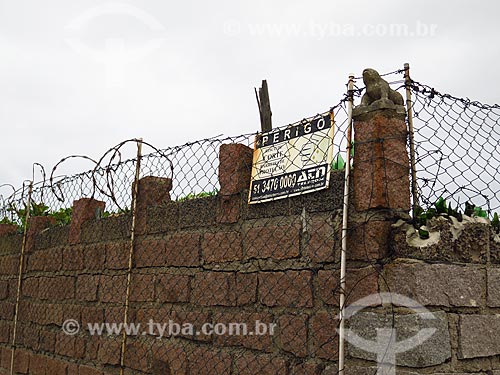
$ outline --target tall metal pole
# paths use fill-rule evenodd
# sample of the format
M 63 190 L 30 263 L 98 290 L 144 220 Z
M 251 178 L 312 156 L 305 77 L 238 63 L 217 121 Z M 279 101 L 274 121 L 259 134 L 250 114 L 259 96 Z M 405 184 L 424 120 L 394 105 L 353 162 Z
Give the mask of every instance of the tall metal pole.
M 128 324 L 130 299 L 131 283 L 131 278 L 133 263 L 133 257 L 137 216 L 137 200 L 139 189 L 139 183 L 141 163 L 142 153 L 142 138 L 137 139 L 137 158 L 132 197 L 131 208 L 132 216 L 132 220 L 130 234 L 130 241 L 128 265 L 126 296 L 125 304 L 124 321 L 122 337 L 121 355 L 120 364 L 120 374 L 124 375 L 124 369 L 127 337 L 126 333 L 127 329 L 125 328 Z
M 352 127 L 353 93 L 354 83 L 354 74 L 349 74 L 348 89 L 348 102 L 347 139 L 345 173 L 343 205 L 342 236 L 341 264 L 340 275 L 340 307 L 339 340 L 339 375 L 344 375 L 345 345 L 345 321 L 344 317 L 345 313 L 345 300 L 346 278 L 346 260 L 347 244 L 348 222 L 348 215 L 350 179 L 350 171 Z
M 16 302 L 15 307 L 14 322 L 12 344 L 11 358 L 10 375 L 14 375 L 14 363 L 16 347 L 17 329 L 19 312 L 19 308 L 21 291 L 23 270 L 26 247 L 27 241 L 28 227 L 30 219 L 31 201 L 32 197 L 33 185 L 33 181 L 29 181 L 28 195 L 26 207 L 25 220 L 23 231 L 23 238 L 18 270 L 17 291 Z
M 411 167 L 412 185 L 413 207 L 413 211 L 419 205 L 418 194 L 418 189 L 416 173 L 415 145 L 414 140 L 413 115 L 413 109 L 411 97 L 411 87 L 410 68 L 408 63 L 404 63 L 404 73 L 406 92 L 406 97 L 407 113 L 409 132 L 410 159 Z

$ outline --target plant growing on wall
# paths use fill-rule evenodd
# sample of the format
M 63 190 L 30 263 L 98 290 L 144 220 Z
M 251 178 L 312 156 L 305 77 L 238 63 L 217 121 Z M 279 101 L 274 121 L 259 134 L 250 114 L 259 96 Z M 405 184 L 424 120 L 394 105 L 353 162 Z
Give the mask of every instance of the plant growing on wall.
M 331 167 L 332 170 L 343 170 L 345 167 L 345 161 L 342 157 L 340 153 L 338 153 L 332 162 Z M 350 151 L 351 160 L 353 159 L 354 155 L 354 142 L 352 142 L 351 145 L 351 153 Z M 352 163 L 351 166 L 352 168 Z
M 67 225 L 71 222 L 72 214 L 72 208 L 70 207 L 68 208 L 62 208 L 57 211 L 53 211 L 48 213 L 49 214 L 47 215 L 52 217 L 56 220 L 56 224 L 61 225 Z
M 499 234 L 500 232 L 500 222 L 499 218 L 498 213 L 495 213 L 493 219 L 491 223 L 496 233 Z
M 42 202 L 40 203 L 32 202 L 30 208 L 30 216 L 44 216 L 53 217 L 57 225 L 66 225 L 71 222 L 72 212 L 72 208 L 62 208 L 56 211 L 51 211 L 49 207 Z M 18 220 L 12 220 L 5 217 L 2 219 L 0 223 L 7 224 L 17 225 L 19 230 L 23 231 L 26 226 L 26 208 L 18 209 L 14 206 L 10 208 L 10 211 L 14 213 Z
M 426 226 L 428 221 L 434 217 L 438 216 L 451 217 L 455 217 L 459 222 L 463 222 L 463 215 L 471 217 L 489 218 L 487 212 L 480 207 L 468 202 L 465 203 L 465 207 L 464 214 L 461 213 L 458 206 L 454 209 L 447 204 L 446 200 L 441 196 L 434 204 L 434 207 L 425 210 L 419 206 L 415 207 L 414 212 L 414 226 L 418 229 L 419 235 L 423 240 L 429 238 L 429 233 Z M 500 231 L 500 225 L 498 213 L 494 213 L 491 224 L 497 233 Z
M 345 162 L 339 152 L 336 157 L 332 163 L 332 170 L 343 170 L 345 167 Z
M 178 202 L 181 202 L 194 199 L 203 198 L 212 196 L 216 196 L 218 193 L 218 189 L 214 189 L 213 191 L 196 193 L 190 193 L 183 197 L 177 199 Z
M 98 215 L 99 218 L 115 217 L 118 216 L 128 214 L 130 213 L 130 208 L 128 207 L 126 207 L 122 209 L 121 208 L 116 211 L 117 212 L 109 211 L 103 211 L 99 210 Z
M 0 224 L 17 225 L 16 223 L 7 217 L 5 217 L 0 220 Z
M 49 207 L 44 204 L 45 203 L 40 203 L 32 202 L 30 208 L 30 216 L 48 216 L 49 212 Z M 18 209 L 14 211 L 17 213 L 18 218 L 21 223 L 21 227 L 24 228 L 26 225 L 26 209 Z

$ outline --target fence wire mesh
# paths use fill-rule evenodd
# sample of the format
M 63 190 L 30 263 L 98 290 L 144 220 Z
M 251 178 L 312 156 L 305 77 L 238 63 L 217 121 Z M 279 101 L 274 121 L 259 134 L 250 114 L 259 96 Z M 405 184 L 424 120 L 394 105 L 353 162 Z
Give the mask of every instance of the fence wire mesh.
M 431 207 L 441 196 L 464 213 L 466 202 L 484 209 L 489 215 L 500 209 L 500 157 L 498 153 L 500 146 L 500 106 L 490 105 L 441 93 L 427 85 L 412 81 L 411 89 L 414 100 L 414 125 L 419 196 L 422 206 Z
M 323 276 L 322 282 L 336 283 L 340 241 L 339 212 L 340 204 L 331 190 L 323 193 L 323 198 L 301 197 L 268 203 L 266 208 L 247 205 L 248 187 L 241 193 L 221 197 L 221 178 L 229 185 L 243 173 L 249 174 L 255 133 L 234 137 L 216 137 L 162 150 L 157 149 L 140 157 L 137 208 L 133 213 L 133 190 L 138 159 L 133 157 L 117 162 L 115 156 L 125 143 L 110 150 L 96 163 L 95 169 L 73 176 L 52 177 L 58 170 L 59 163 L 43 181 L 34 184 L 28 205 L 27 188 L 15 192 L 2 207 L 6 218 L 22 227 L 21 213 L 28 207 L 33 217 L 30 227 L 42 216 L 48 228 L 36 234 L 26 249 L 27 261 L 21 275 L 22 287 L 16 320 L 16 356 L 21 356 L 23 349 L 55 354 L 61 358 L 79 358 L 106 371 L 125 369 L 134 373 L 157 374 L 207 374 L 226 373 L 245 374 L 280 373 L 292 366 L 299 367 L 309 355 L 308 345 L 313 345 L 307 333 L 311 316 L 303 313 L 303 309 L 314 309 L 312 275 L 326 264 L 333 268 Z M 346 108 L 344 100 L 332 109 L 336 120 L 335 155 L 338 187 L 343 181 L 342 160 L 346 160 L 345 149 Z M 93 206 L 96 210 L 72 233 L 78 215 L 71 210 L 82 197 L 102 202 Z M 327 336 L 314 343 L 315 350 L 334 360 L 336 332 L 333 327 Z M 326 306 L 335 306 L 336 294 L 321 288 Z M 66 332 L 68 321 L 75 321 L 82 329 L 70 336 Z M 304 125 L 330 114 L 326 112 L 290 125 Z M 219 155 L 226 145 L 237 145 L 236 154 Z M 120 330 L 125 321 L 133 325 L 124 337 Z M 330 323 L 335 322 L 334 308 L 324 318 Z M 221 162 L 241 167 L 221 171 Z M 319 331 L 325 322 L 317 321 L 314 328 Z M 336 214 L 331 213 L 332 204 L 336 204 Z M 244 156 L 250 163 L 237 162 Z M 12 296 L 16 288 L 12 277 Z M 11 340 L 14 328 L 9 326 Z
M 28 209 L 32 215 L 25 238 L 26 260 L 19 275 L 19 251 L 24 236 L 12 235 L 1 243 L 0 284 L 7 292 L 0 292 L 0 335 L 3 346 L 0 367 L 11 368 L 10 354 L 14 351 L 13 373 L 23 373 L 22 358 L 28 350 L 37 355 L 32 357 L 48 370 L 50 361 L 59 360 L 67 367 L 75 363 L 109 374 L 284 374 L 337 374 L 340 259 L 344 177 L 347 141 L 347 95 L 331 108 L 336 122 L 329 190 L 248 206 L 248 181 L 240 177 L 250 173 L 255 134 L 227 137 L 220 136 L 162 150 L 144 142 L 151 152 L 135 157 L 137 140 L 124 141 L 96 160 L 90 159 L 95 168 L 77 175 L 56 177 L 60 163 L 34 185 L 30 198 L 27 188 L 1 187 L 10 195 L 1 201 L 0 220 L 24 227 L 23 215 Z M 432 205 L 440 196 L 461 205 L 466 199 L 491 210 L 498 208 L 498 108 L 443 95 L 424 85 L 412 81 L 418 185 L 421 205 Z M 379 262 L 374 260 L 368 223 L 378 218 L 367 216 L 349 223 L 349 235 L 362 251 L 347 256 L 356 263 L 346 280 L 346 305 L 378 290 L 372 288 L 382 276 Z M 385 75 L 396 90 L 404 89 L 399 70 Z M 331 113 L 327 111 L 288 126 L 308 124 Z M 77 215 L 73 210 L 80 198 L 93 198 Z M 361 94 L 364 88 L 357 88 L 354 94 Z M 20 275 L 22 288 L 16 286 Z

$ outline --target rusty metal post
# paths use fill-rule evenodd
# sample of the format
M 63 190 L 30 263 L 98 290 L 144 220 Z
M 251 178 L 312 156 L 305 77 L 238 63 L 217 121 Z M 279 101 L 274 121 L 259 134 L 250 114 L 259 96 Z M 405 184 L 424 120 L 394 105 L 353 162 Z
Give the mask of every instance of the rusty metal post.
M 19 312 L 20 297 L 21 293 L 22 279 L 24 260 L 27 241 L 28 229 L 30 218 L 31 201 L 32 197 L 33 185 L 33 181 L 29 181 L 28 194 L 26 206 L 25 223 L 23 233 L 23 238 L 18 270 L 17 291 L 14 319 L 13 336 L 12 341 L 11 358 L 10 375 L 14 375 L 14 363 L 16 347 L 17 331 L 17 327 Z
M 130 300 L 131 282 L 133 259 L 135 240 L 135 233 L 137 218 L 137 200 L 139 189 L 139 185 L 142 151 L 142 139 L 137 139 L 137 158 L 133 188 L 132 193 L 132 200 L 131 204 L 132 220 L 130 234 L 130 242 L 128 264 L 127 282 L 125 306 L 123 331 L 122 336 L 121 354 L 120 363 L 120 374 L 123 375 L 125 366 L 124 361 L 125 360 L 127 336 L 125 327 L 128 325 Z
M 339 336 L 339 364 L 338 375 L 344 375 L 345 341 L 344 337 L 345 333 L 345 317 L 344 319 L 345 309 L 346 269 L 347 238 L 348 230 L 348 216 L 350 177 L 350 160 L 351 152 L 352 122 L 353 100 L 354 78 L 354 74 L 349 74 L 348 89 L 348 100 L 347 141 L 345 170 L 344 193 L 342 231 L 341 269 L 340 270 L 340 288 L 339 292 L 340 296 L 339 305 L 340 309 Z
M 417 180 L 416 171 L 415 145 L 414 140 L 413 115 L 413 109 L 411 97 L 411 87 L 410 68 L 408 63 L 404 63 L 404 73 L 406 93 L 406 97 L 407 115 L 409 131 L 410 162 L 411 167 L 412 187 L 412 201 L 413 211 L 419 205 Z

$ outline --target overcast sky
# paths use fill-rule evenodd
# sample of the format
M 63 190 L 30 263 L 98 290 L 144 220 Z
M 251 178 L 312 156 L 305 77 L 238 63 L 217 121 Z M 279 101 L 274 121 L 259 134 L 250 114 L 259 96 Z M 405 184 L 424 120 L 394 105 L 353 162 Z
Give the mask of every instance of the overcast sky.
M 274 126 L 281 126 L 328 109 L 339 101 L 345 90 L 345 82 L 350 71 L 359 76 L 365 67 L 372 67 L 382 72 L 393 71 L 409 61 L 413 79 L 429 84 L 440 91 L 489 103 L 500 102 L 498 87 L 500 83 L 498 18 L 500 7 L 497 1 L 345 1 L 321 0 L 299 1 L 168 1 L 162 0 L 113 2 L 48 0 L 44 1 L 0 0 L 0 117 L 3 161 L 0 168 L 0 182 L 20 186 L 23 179 L 30 178 L 33 162 L 43 163 L 49 171 L 62 157 L 72 154 L 84 154 L 97 158 L 110 147 L 125 139 L 139 137 L 162 148 L 220 134 L 233 135 L 259 130 L 259 117 L 253 89 L 264 79 L 268 79 Z M 72 165 L 75 173 L 81 171 L 82 165 Z

